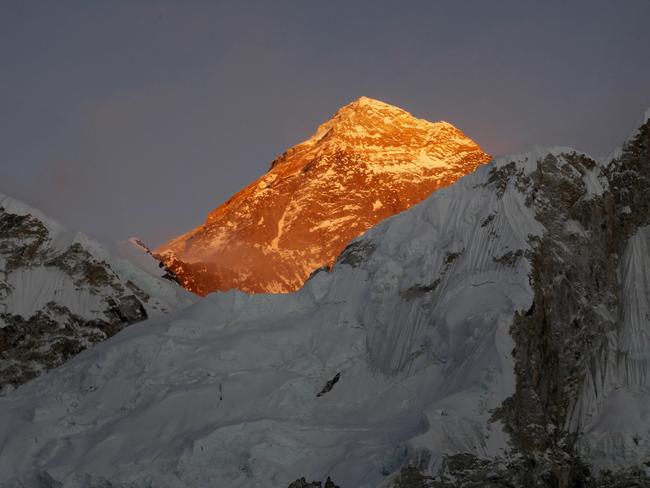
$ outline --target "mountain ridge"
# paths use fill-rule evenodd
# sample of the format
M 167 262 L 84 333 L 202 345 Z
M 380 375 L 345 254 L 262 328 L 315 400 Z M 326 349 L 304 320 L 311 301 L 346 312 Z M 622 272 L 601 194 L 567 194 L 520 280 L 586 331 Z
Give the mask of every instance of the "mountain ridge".
M 0 193 L 0 391 L 12 389 L 48 369 L 58 366 L 76 354 L 133 323 L 180 308 L 194 300 L 191 294 L 165 279 L 154 258 L 143 256 L 140 261 L 149 260 L 147 270 L 119 256 L 112 250 L 80 232 L 72 231 L 33 207 Z
M 330 264 L 350 240 L 388 216 L 401 212 L 439 188 L 446 186 L 490 159 L 474 142 L 449 123 L 418 119 L 402 109 L 364 96 L 340 109 L 307 140 L 292 147 L 273 161 L 268 172 L 208 214 L 205 223 L 172 240 L 155 250 L 156 255 L 177 274 L 187 288 L 202 295 L 210 291 L 236 288 L 248 292 L 284 292 L 296 290 L 314 270 Z
M 604 164 L 570 148 L 540 149 L 494 160 L 402 213 L 386 219 L 349 244 L 330 269 L 315 273 L 298 292 L 284 295 L 250 295 L 236 291 L 212 294 L 175 316 L 133 326 L 49 374 L 0 399 L 0 431 L 8 440 L 0 446 L 0 487 L 38 476 L 70 487 L 109 484 L 116 487 L 287 486 L 297 479 L 332 479 L 342 486 L 387 487 L 406 475 L 428 488 L 468 488 L 477 486 L 547 488 L 644 486 L 647 482 L 645 463 L 650 455 L 650 376 L 648 372 L 650 289 L 650 123 L 645 123 L 624 146 L 620 157 Z

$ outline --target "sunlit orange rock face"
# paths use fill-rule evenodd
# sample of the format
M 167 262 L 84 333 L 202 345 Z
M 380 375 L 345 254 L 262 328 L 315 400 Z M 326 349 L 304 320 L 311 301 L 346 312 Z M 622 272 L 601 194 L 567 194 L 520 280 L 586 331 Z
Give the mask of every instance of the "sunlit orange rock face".
M 348 243 L 381 220 L 400 212 L 421 201 L 437 189 L 451 184 L 491 159 L 479 146 L 451 124 L 444 122 L 433 123 L 414 117 L 404 110 L 364 96 L 339 110 L 332 118 L 320 126 L 311 138 L 291 148 L 272 162 L 270 171 L 211 212 L 204 224 L 174 239 L 157 249 L 156 253 L 166 265 L 174 271 L 186 288 L 200 295 L 219 290 L 237 289 L 251 293 L 280 293 L 298 290 L 315 269 L 331 265 Z

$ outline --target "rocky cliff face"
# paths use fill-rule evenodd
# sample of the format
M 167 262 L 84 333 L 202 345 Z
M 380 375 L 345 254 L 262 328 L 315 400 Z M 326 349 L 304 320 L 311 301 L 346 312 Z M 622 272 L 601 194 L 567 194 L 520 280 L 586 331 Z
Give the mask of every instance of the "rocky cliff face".
M 104 248 L 81 234 L 69 232 L 52 220 L 23 204 L 0 194 L 0 391 L 7 391 L 64 362 L 88 347 L 115 334 L 127 325 L 167 312 L 183 304 L 190 304 L 192 299 L 175 285 L 143 271 L 112 255 Z
M 530 308 L 516 313 L 510 332 L 515 343 L 513 352 L 516 389 L 494 412 L 493 421 L 502 421 L 510 438 L 511 453 L 508 458 L 486 461 L 471 455 L 449 455 L 438 477 L 428 477 L 412 465 L 397 478 L 397 484 L 409 474 L 420 483 L 406 486 L 444 487 L 453 486 L 593 487 L 649 486 L 650 437 L 650 381 L 648 377 L 650 348 L 650 246 L 650 122 L 646 121 L 615 158 L 603 163 L 569 150 L 537 156 L 535 167 L 514 161 L 492 170 L 488 183 L 496 184 L 498 191 L 513 184 L 526 196 L 525 205 L 532 209 L 545 231 L 529 238 L 532 248 L 524 254 L 531 264 L 530 283 L 535 293 Z
M 376 223 L 421 201 L 434 191 L 450 184 L 489 160 L 489 156 L 459 130 L 446 122 L 433 123 L 418 119 L 401 109 L 378 101 L 362 97 L 341 109 L 308 140 L 291 148 L 274 161 L 269 172 L 209 214 L 205 224 L 156 249 L 156 253 L 179 277 L 186 288 L 201 295 L 217 290 L 239 289 L 248 292 L 286 292 L 298 289 L 315 269 L 330 265 L 349 242 Z
M 647 415 L 648 408 L 637 405 L 649 400 L 648 362 L 650 323 L 648 312 L 650 257 L 645 246 L 650 215 L 650 123 L 646 122 L 624 147 L 619 157 L 602 165 L 583 154 L 569 153 L 559 157 L 548 155 L 538 161 L 536 169 L 528 174 L 507 166 L 492 174 L 495 179 L 509 178 L 527 195 L 526 204 L 535 211 L 536 219 L 544 225 L 545 233 L 531 240 L 534 247 L 529 257 L 532 264 L 531 283 L 535 293 L 530 309 L 517 314 L 511 330 L 515 345 L 516 391 L 495 414 L 505 420 L 515 448 L 527 458 L 532 466 L 521 481 L 528 486 L 580 486 L 590 480 L 583 459 L 597 459 L 599 465 L 611 467 L 648 461 L 648 446 L 640 446 L 650 433 L 648 423 L 640 420 Z M 635 418 L 626 434 L 607 424 L 618 422 L 607 415 L 608 405 L 621 395 L 635 398 L 624 411 Z
M 347 246 L 330 269 L 318 270 L 296 294 L 250 295 L 234 291 L 211 295 L 177 315 L 130 328 L 0 400 L 0 486 L 49 486 L 184 487 L 205 486 L 276 487 L 329 478 L 341 486 L 419 488 L 501 488 L 648 487 L 650 455 L 650 254 L 650 124 L 646 121 L 613 160 L 599 161 L 569 148 L 540 148 L 529 153 L 497 159 L 400 214 L 383 221 Z

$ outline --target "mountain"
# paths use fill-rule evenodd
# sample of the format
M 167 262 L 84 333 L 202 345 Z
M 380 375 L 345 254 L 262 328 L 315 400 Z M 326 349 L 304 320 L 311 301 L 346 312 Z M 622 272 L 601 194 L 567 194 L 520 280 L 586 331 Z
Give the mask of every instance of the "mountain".
M 122 244 L 120 253 L 127 252 L 143 266 L 148 264 L 148 270 L 122 259 L 114 252 L 80 233 L 70 231 L 37 210 L 0 193 L 0 391 L 9 390 L 48 369 L 58 366 L 91 345 L 113 335 L 129 324 L 168 312 L 194 302 L 193 297 L 175 283 L 163 278 L 165 272 L 153 257 L 132 244 Z
M 237 291 L 212 294 L 178 314 L 137 324 L 0 399 L 0 486 L 223 487 L 266 487 L 307 486 L 303 479 L 331 479 L 341 487 L 600 487 L 647 486 L 650 447 L 650 125 L 648 120 L 611 160 L 600 161 L 569 148 L 540 148 L 525 154 L 500 158 L 431 195 L 426 201 L 382 222 L 347 246 L 330 269 L 316 272 L 296 294 L 250 295 Z
M 348 243 L 381 220 L 400 212 L 421 201 L 434 191 L 456 181 L 491 159 L 478 145 L 449 123 L 441 122 L 433 123 L 416 118 L 404 110 L 363 96 L 339 110 L 330 120 L 321 125 L 311 138 L 291 148 L 275 160 L 266 174 L 210 213 L 204 224 L 158 248 L 155 253 L 179 277 L 186 288 L 201 295 L 217 290 L 237 289 L 251 293 L 269 292 L 274 293 L 294 291 L 299 288 L 314 270 L 331 264 Z

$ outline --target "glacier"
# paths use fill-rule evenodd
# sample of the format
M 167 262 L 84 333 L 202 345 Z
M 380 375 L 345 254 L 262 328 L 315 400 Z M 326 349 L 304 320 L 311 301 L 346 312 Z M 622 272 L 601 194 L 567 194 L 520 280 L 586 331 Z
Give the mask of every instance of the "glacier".
M 601 163 L 569 148 L 538 148 L 526 154 L 498 158 L 403 213 L 387 219 L 348 245 L 331 269 L 317 270 L 300 291 L 286 295 L 249 295 L 235 291 L 211 294 L 185 309 L 131 326 L 45 375 L 0 398 L 0 486 L 125 487 L 284 487 L 300 476 L 318 480 L 329 476 L 343 487 L 388 487 L 394 475 L 408 462 L 433 475 L 444 467 L 447 456 L 465 452 L 482 459 L 516 459 L 526 454 L 525 435 L 516 427 L 537 412 L 507 409 L 529 393 L 541 406 L 543 419 L 549 408 L 567 422 L 540 426 L 555 444 L 539 452 L 539 461 L 565 456 L 561 443 L 572 437 L 555 433 L 576 434 L 579 454 L 597 469 L 632 466 L 650 457 L 648 393 L 650 263 L 648 259 L 650 232 L 648 188 L 650 124 L 646 124 L 618 159 Z M 559 371 L 558 385 L 525 361 L 536 359 L 538 341 L 565 359 L 575 345 L 563 343 L 565 337 L 592 340 L 572 372 Z M 604 271 L 594 267 L 584 243 L 601 237 L 610 239 L 592 252 L 604 252 L 615 277 L 603 285 L 602 303 L 585 303 Z M 525 326 L 563 312 L 576 314 L 561 325 L 571 334 L 527 337 Z M 563 406 L 554 404 L 534 388 L 546 382 L 572 393 Z M 540 304 L 541 285 L 555 287 L 558 303 Z M 573 281 L 562 273 L 576 271 L 585 282 Z M 563 474 L 558 473 L 559 486 L 568 486 Z M 567 268 L 548 269 L 547 262 Z
M 505 268 L 494 258 L 529 248 L 528 235 L 543 231 L 515 188 L 507 188 L 502 199 L 485 182 L 490 169 L 486 166 L 409 211 L 383 222 L 349 246 L 330 272 L 320 271 L 296 294 L 251 296 L 235 291 L 211 295 L 183 311 L 135 325 L 0 400 L 0 430 L 5 440 L 0 446 L 0 471 L 5 480 L 38 469 L 71 486 L 86 483 L 84 476 L 123 482 L 150 482 L 157 486 L 283 486 L 302 474 L 322 479 L 328 474 L 345 486 L 376 486 L 408 458 L 422 456 L 427 448 L 432 459 L 460 449 L 492 457 L 506 450 L 506 436 L 498 423 L 489 424 L 490 411 L 514 390 L 509 328 L 515 311 L 528 308 L 533 295 L 528 282 L 529 265 L 524 258 Z M 316 393 L 338 372 L 342 377 L 332 390 L 319 398 Z

